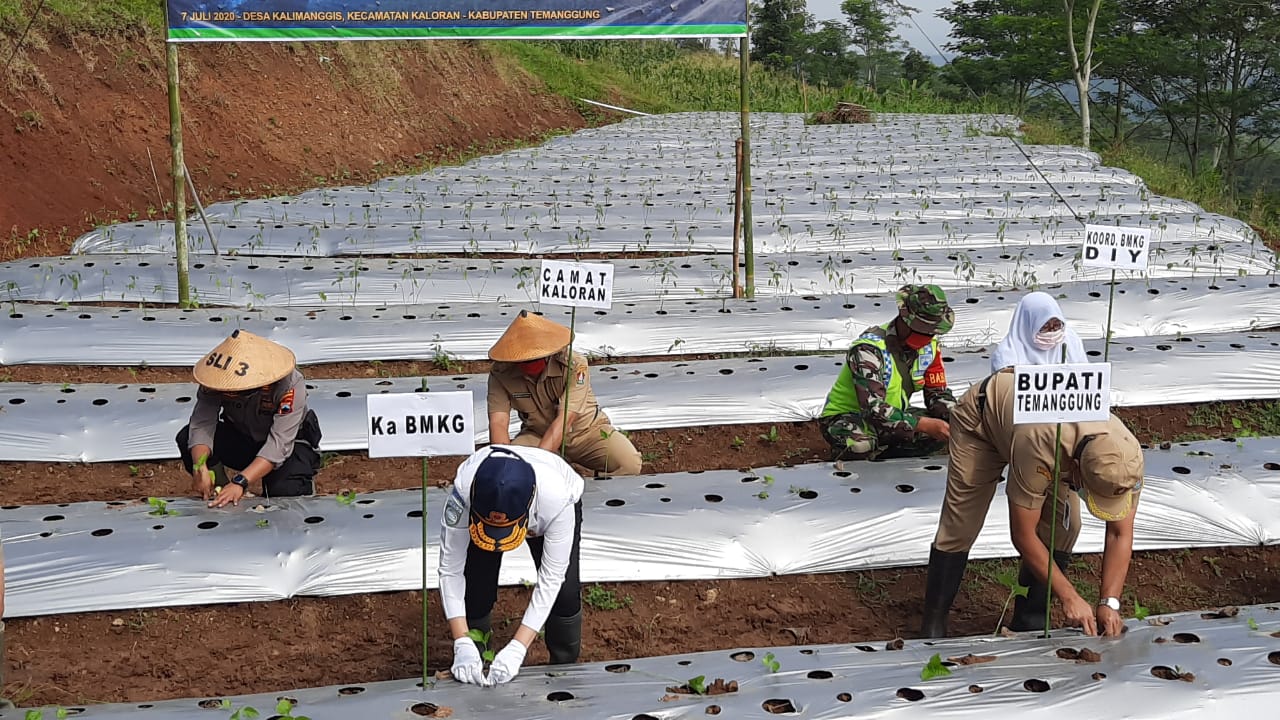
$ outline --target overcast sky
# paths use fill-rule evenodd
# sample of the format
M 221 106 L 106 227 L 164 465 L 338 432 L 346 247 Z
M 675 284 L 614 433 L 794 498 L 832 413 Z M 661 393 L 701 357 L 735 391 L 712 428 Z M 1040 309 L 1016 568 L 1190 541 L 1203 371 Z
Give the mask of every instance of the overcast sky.
M 914 16 L 915 23 L 924 31 L 925 36 L 909 22 L 899 27 L 898 34 L 909 44 L 928 56 L 936 58 L 937 54 L 930 45 L 925 35 L 942 49 L 948 41 L 949 23 L 937 17 L 936 13 L 938 9 L 952 4 L 952 0 L 904 0 L 904 4 L 919 10 Z M 808 10 L 819 21 L 830 19 L 845 20 L 840 11 L 841 0 L 808 0 Z M 949 57 L 951 53 L 945 50 Z

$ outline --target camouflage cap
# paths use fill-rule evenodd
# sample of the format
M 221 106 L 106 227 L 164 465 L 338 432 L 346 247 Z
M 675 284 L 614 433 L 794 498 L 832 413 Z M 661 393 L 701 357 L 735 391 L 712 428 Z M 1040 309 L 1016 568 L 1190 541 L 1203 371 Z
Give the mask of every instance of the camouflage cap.
M 948 304 L 944 291 L 936 284 L 926 285 L 906 285 L 898 290 L 896 297 L 900 315 L 911 329 L 918 333 L 930 335 L 944 335 L 954 326 L 954 312 Z

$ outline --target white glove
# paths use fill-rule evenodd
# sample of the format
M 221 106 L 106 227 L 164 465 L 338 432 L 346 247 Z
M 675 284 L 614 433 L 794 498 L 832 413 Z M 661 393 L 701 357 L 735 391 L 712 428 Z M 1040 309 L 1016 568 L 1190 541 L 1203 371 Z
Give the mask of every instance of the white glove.
M 480 654 L 473 640 L 465 636 L 454 640 L 454 659 L 451 672 L 455 680 L 460 682 L 481 685 L 489 685 L 488 681 L 484 678 L 483 664 Z
M 488 676 L 489 685 L 503 684 L 510 681 L 516 677 L 525 658 L 527 648 L 517 640 L 513 640 L 496 655 L 491 664 Z

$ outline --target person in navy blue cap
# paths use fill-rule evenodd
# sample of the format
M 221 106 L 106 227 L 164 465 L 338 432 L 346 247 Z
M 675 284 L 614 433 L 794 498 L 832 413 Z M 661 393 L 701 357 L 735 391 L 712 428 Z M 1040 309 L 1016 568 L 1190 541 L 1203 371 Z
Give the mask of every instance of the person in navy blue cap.
M 442 518 L 439 571 L 442 602 L 454 644 L 453 677 L 461 682 L 482 685 L 506 684 L 518 674 L 528 648 L 543 628 L 551 664 L 576 663 L 581 647 L 581 601 L 579 557 L 584 479 L 556 454 L 538 448 L 492 444 L 474 454 L 459 466 Z M 470 628 L 490 632 L 492 607 L 496 601 L 499 573 L 504 554 L 521 546 L 526 540 L 538 572 L 536 587 L 514 638 L 495 657 L 486 676 L 478 647 L 468 636 Z

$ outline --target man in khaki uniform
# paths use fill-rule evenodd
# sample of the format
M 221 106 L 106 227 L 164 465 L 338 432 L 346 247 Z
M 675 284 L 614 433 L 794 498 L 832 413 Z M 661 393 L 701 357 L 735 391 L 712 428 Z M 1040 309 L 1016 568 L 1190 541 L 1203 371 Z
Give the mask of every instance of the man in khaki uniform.
M 925 637 L 946 637 L 947 616 L 963 577 L 968 554 L 981 529 L 1004 468 L 1010 469 L 1007 488 L 1012 542 L 1022 557 L 1018 583 L 1029 587 L 1027 598 L 1017 598 L 1009 628 L 1020 631 L 1044 627 L 1051 523 L 1055 523 L 1052 556 L 1059 569 L 1052 576 L 1053 594 L 1060 599 L 1069 622 L 1089 635 L 1119 636 L 1124 625 L 1118 610 L 1131 556 L 1134 517 L 1144 476 L 1144 459 L 1140 444 L 1115 414 L 1104 422 L 1062 423 L 1058 455 L 1060 485 L 1056 505 L 1052 502 L 1057 424 L 1014 424 L 1014 372 L 1006 368 L 970 388 L 952 412 L 947 485 L 939 526 L 931 549 L 921 633 Z M 1100 594 L 1096 606 L 1081 597 L 1065 574 L 1079 530 L 1081 498 L 1091 514 L 1106 523 Z
M 571 364 L 568 355 L 570 332 L 567 328 L 528 311 L 522 310 L 488 354 L 494 362 L 488 380 L 487 409 L 489 417 L 489 442 L 495 445 L 510 444 L 540 448 L 559 454 L 565 433 L 562 399 L 568 396 L 568 426 L 565 459 L 599 473 L 618 476 L 640 474 L 642 462 L 640 454 L 627 437 L 612 426 L 608 417 L 599 407 L 591 387 L 587 362 L 583 356 L 573 352 Z M 510 412 L 517 411 L 521 420 L 520 430 L 514 441 L 509 438 Z

